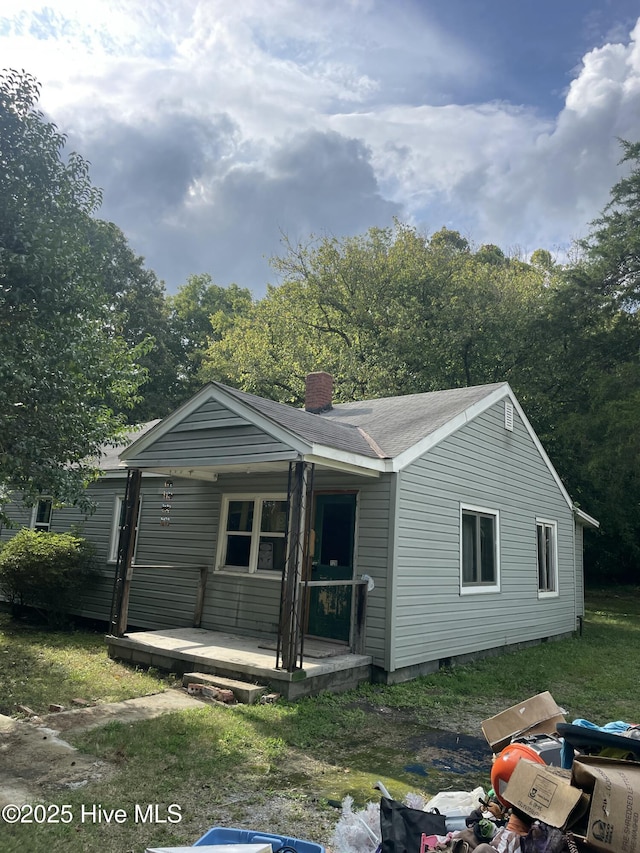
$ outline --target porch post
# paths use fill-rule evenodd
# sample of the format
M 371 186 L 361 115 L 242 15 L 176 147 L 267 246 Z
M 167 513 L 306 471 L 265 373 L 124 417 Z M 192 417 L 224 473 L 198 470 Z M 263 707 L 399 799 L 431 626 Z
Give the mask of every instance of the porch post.
M 124 522 L 120 532 L 110 622 L 110 630 L 112 635 L 120 637 L 126 632 L 130 589 L 133 570 L 133 556 L 135 544 L 135 534 L 138 518 L 140 491 L 142 473 L 141 469 L 132 469 L 128 472 L 125 496 L 125 507 Z
M 282 657 L 282 668 L 292 673 L 298 666 L 298 656 L 301 664 L 301 652 L 304 627 L 303 623 L 304 603 L 301 593 L 301 582 L 309 552 L 309 535 L 313 465 L 305 462 L 296 462 L 292 467 L 289 492 L 289 511 L 287 535 L 287 548 L 283 580 L 276 667 Z

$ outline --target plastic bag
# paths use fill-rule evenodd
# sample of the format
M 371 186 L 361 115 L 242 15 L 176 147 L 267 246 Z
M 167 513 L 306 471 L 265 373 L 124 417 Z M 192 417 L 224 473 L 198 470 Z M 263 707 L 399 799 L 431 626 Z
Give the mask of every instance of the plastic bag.
M 397 801 L 382 797 L 380 807 L 380 821 L 382 840 L 381 853 L 421 853 L 426 849 L 428 836 L 437 836 L 445 837 L 447 833 L 444 815 L 413 809 Z

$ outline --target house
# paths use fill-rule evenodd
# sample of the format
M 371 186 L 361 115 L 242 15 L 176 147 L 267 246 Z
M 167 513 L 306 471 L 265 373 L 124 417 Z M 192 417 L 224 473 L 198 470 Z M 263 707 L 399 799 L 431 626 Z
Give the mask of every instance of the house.
M 97 544 L 103 563 L 102 581 L 85 605 L 84 615 L 108 620 L 116 578 L 116 612 L 123 633 L 127 625 L 154 630 L 193 628 L 273 642 L 278 668 L 292 673 L 303 668 L 303 645 L 319 639 L 367 657 L 373 678 L 390 684 L 436 670 L 441 664 L 496 649 L 571 634 L 583 616 L 583 531 L 599 523 L 574 505 L 509 385 L 502 383 L 332 405 L 332 378 L 324 372 L 308 376 L 305 411 L 212 382 L 163 420 L 146 426 L 124 449 L 101 460 L 105 475 L 91 488 L 97 511 L 84 519 L 84 534 Z M 51 510 L 45 499 L 25 523 L 61 531 L 78 519 L 75 509 Z M 133 471 L 138 471 L 140 498 L 124 500 L 128 474 L 131 491 Z M 120 535 L 122 525 L 132 533 L 125 543 Z

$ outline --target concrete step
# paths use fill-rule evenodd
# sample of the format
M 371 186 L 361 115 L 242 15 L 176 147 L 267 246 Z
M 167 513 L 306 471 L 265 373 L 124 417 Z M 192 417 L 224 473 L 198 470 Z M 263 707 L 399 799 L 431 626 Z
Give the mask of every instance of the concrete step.
M 193 683 L 205 685 L 232 690 L 238 702 L 245 704 L 253 704 L 258 700 L 260 696 L 267 692 L 267 687 L 211 674 L 198 672 L 184 673 L 182 681 L 184 688 Z

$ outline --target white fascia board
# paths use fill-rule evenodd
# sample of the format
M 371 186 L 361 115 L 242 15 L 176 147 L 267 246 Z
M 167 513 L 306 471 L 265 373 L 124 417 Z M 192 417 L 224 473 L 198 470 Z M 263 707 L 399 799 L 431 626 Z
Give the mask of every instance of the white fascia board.
M 473 404 L 461 413 L 412 447 L 397 456 L 393 461 L 393 471 L 402 470 L 430 449 L 455 432 L 463 426 L 483 413 L 504 398 L 509 398 L 517 412 L 530 437 L 552 476 L 570 509 L 574 509 L 572 500 L 528 419 L 508 383 L 506 383 L 481 400 Z
M 363 476 L 378 478 L 382 472 L 388 470 L 384 460 L 378 460 L 320 445 L 313 445 L 311 452 L 304 455 L 303 460 L 310 463 Z
M 134 442 L 124 451 L 120 455 L 121 460 L 130 460 L 144 450 L 195 411 L 204 403 L 211 399 L 221 403 L 234 413 L 263 430 L 274 438 L 287 444 L 300 455 L 310 451 L 311 445 L 302 441 L 292 433 L 225 392 L 214 384 L 209 384 L 202 389 L 138 440 Z M 134 463 L 130 461 L 130 465 L 134 468 Z
M 561 479 L 548 456 L 528 419 L 512 391 L 509 387 L 509 396 L 533 442 L 550 472 L 564 498 L 569 508 L 573 511 L 574 507 L 573 502 L 568 493 Z
M 507 396 L 514 400 L 513 394 L 507 382 L 503 385 L 472 405 L 427 436 L 395 457 L 392 461 L 392 470 L 397 472 L 402 470 L 415 461 L 429 450 L 457 431 L 466 424 L 490 408 L 496 403 Z
M 121 479 L 126 477 L 130 468 L 134 468 L 137 467 L 133 465 L 129 466 L 124 465 L 116 469 L 109 469 L 101 473 L 100 477 L 96 480 L 91 482 L 92 486 L 94 482 L 98 482 L 104 479 L 115 479 L 113 478 Z M 164 476 L 161 474 L 157 474 L 151 471 L 144 470 L 143 475 L 145 478 L 158 477 L 158 478 Z
M 585 512 L 574 505 L 572 508 L 576 518 L 583 526 L 595 529 L 600 529 L 600 522 Z

